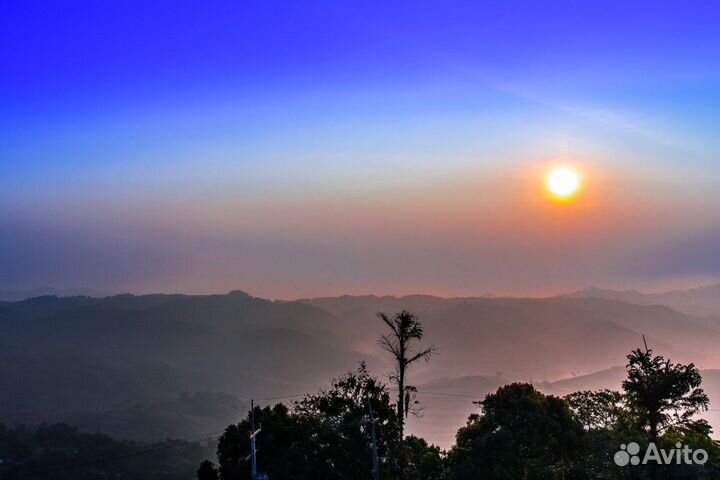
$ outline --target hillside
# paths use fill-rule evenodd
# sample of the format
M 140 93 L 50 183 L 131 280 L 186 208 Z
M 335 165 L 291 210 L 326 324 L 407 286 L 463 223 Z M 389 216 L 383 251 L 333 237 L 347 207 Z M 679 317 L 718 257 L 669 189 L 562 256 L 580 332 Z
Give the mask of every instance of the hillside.
M 609 366 L 623 364 L 626 353 L 642 344 L 642 334 L 646 335 L 651 346 L 679 361 L 692 361 L 704 366 L 719 365 L 720 359 L 713 346 L 720 337 L 720 331 L 705 320 L 658 305 L 639 306 L 618 301 L 595 298 L 443 298 L 423 296 L 397 297 L 346 297 L 303 300 L 308 304 L 328 310 L 339 318 L 338 336 L 342 336 L 343 325 L 353 324 L 351 341 L 354 347 L 370 352 L 378 352 L 375 344 L 378 328 L 377 311 L 393 312 L 403 308 L 411 310 L 419 316 L 424 325 L 427 339 L 438 346 L 440 353 L 424 372 L 424 376 L 495 375 L 499 372 L 510 380 L 552 380 L 604 369 Z
M 235 292 L 227 295 L 200 296 L 160 295 L 138 296 L 125 295 L 98 299 L 86 297 L 43 297 L 12 303 L 0 303 L 0 386 L 4 393 L 0 401 L 0 420 L 8 422 L 68 421 L 118 433 L 118 423 L 135 424 L 137 429 L 124 429 L 128 438 L 155 439 L 172 435 L 201 433 L 236 420 L 240 403 L 246 404 L 251 396 L 257 398 L 314 390 L 338 373 L 353 367 L 362 356 L 332 339 L 329 330 L 335 319 L 323 310 L 301 303 L 272 302 Z M 192 411 L 174 411 L 184 395 L 198 392 L 224 392 L 235 397 L 236 409 L 220 408 L 223 413 L 203 422 L 204 412 L 228 403 L 224 397 L 209 395 Z M 180 421 L 173 422 L 146 415 L 163 404 L 165 415 Z M 172 431 L 163 431 L 160 425 L 172 425 Z M 368 358 L 372 366 L 381 370 L 374 359 Z M 185 422 L 197 425 L 189 432 Z
M 707 317 L 720 317 L 720 284 L 716 284 L 687 290 L 675 290 L 657 293 L 644 293 L 634 290 L 615 290 L 596 288 L 590 288 L 563 295 L 567 297 L 580 298 L 593 297 L 611 299 L 641 305 L 664 305 L 689 314 Z
M 376 342 L 384 327 L 374 314 L 378 311 L 393 312 L 405 308 L 417 313 L 424 325 L 426 342 L 436 345 L 439 354 L 428 364 L 417 365 L 409 381 L 436 395 L 422 395 L 426 417 L 412 422 L 411 429 L 443 445 L 474 408 L 465 395 L 483 395 L 509 381 L 531 381 L 539 385 L 553 385 L 554 391 L 567 391 L 570 386 L 584 388 L 583 375 L 623 364 L 626 353 L 641 344 L 644 332 L 652 348 L 676 361 L 693 362 L 706 369 L 720 367 L 716 346 L 720 340 L 720 332 L 705 320 L 662 306 L 646 306 L 599 298 L 444 298 L 428 296 L 390 297 L 352 296 L 294 301 L 269 301 L 237 291 L 224 295 L 122 295 L 102 298 L 45 296 L 17 302 L 0 302 L 0 386 L 5 394 L 0 399 L 0 421 L 7 423 L 69 422 L 90 431 L 105 431 L 117 437 L 150 440 L 206 433 L 238 419 L 250 400 L 314 392 L 364 359 L 373 373 L 384 376 L 392 366 Z

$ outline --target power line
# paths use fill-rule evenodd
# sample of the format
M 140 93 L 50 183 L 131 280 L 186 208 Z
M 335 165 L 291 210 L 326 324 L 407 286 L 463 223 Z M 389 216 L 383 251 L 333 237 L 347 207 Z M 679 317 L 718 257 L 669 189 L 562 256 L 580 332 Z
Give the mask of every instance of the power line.
M 453 397 L 462 398 L 467 398 L 476 399 L 481 398 L 485 395 L 476 396 L 478 395 L 459 394 L 453 393 L 435 392 L 423 391 L 418 390 L 417 393 L 420 394 L 435 396 Z
M 467 398 L 476 399 L 481 398 L 485 395 L 477 395 L 461 394 L 430 391 L 419 390 L 417 393 L 426 395 L 439 396 L 454 397 L 463 398 Z M 303 394 L 300 394 L 270 397 L 255 399 L 257 401 L 267 401 L 288 399 L 304 397 L 308 395 L 307 393 Z

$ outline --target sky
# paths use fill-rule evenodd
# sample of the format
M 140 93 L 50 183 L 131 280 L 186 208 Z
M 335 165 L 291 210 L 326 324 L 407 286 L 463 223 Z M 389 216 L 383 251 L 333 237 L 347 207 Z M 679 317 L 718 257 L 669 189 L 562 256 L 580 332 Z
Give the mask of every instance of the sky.
M 692 286 L 720 280 L 720 41 L 720 7 L 714 2 L 556 2 L 552 1 L 414 2 L 135 1 L 116 2 L 5 2 L 0 8 L 0 289 L 89 287 L 110 292 L 221 292 L 236 289 L 271 298 L 294 298 L 348 293 L 470 295 L 481 294 L 544 295 L 587 287 L 658 289 Z M 569 165 L 582 175 L 582 189 L 571 202 L 553 202 L 544 190 L 543 178 L 554 165 Z

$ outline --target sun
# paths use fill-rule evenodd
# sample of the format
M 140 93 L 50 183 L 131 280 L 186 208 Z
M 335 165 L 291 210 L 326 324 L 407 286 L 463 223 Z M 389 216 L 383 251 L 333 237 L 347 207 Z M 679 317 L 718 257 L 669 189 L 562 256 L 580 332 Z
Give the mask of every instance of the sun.
M 546 187 L 551 194 L 558 199 L 567 200 L 571 198 L 579 191 L 581 184 L 581 177 L 579 173 L 570 167 L 561 166 L 553 168 L 548 174 L 546 180 Z

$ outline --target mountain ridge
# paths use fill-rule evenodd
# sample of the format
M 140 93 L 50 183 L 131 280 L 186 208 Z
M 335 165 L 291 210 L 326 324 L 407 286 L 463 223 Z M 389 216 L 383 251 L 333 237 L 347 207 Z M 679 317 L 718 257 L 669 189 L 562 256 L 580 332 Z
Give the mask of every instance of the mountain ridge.
M 119 420 L 137 426 L 132 438 L 150 441 L 177 418 L 177 432 L 192 433 L 192 429 L 236 421 L 236 414 L 231 415 L 226 395 L 240 399 L 274 397 L 314 392 L 364 359 L 373 374 L 384 378 L 393 366 L 376 341 L 385 328 L 375 313 L 411 310 L 419 316 L 425 331 L 424 345 L 435 344 L 439 353 L 431 362 L 416 365 L 407 380 L 418 387 L 434 379 L 466 376 L 489 390 L 507 382 L 523 381 L 541 384 L 576 377 L 621 363 L 628 351 L 641 345 L 643 332 L 654 350 L 677 361 L 694 362 L 705 368 L 720 368 L 715 346 L 720 342 L 720 330 L 714 322 L 662 306 L 632 304 L 617 300 L 589 297 L 514 298 L 510 297 L 348 296 L 288 301 L 268 300 L 237 291 L 226 294 L 200 295 L 169 294 L 117 295 L 102 298 L 44 296 L 0 305 L 0 385 L 6 394 L 0 399 L 0 419 L 8 423 L 93 419 L 79 424 L 117 430 Z M 439 397 L 427 402 L 428 421 L 411 427 L 431 440 L 443 440 L 463 422 L 468 401 L 454 413 L 444 411 Z M 182 409 L 189 403 L 178 399 L 201 392 L 218 393 L 201 396 L 206 407 L 229 418 L 208 417 Z M 152 418 L 159 405 L 181 409 Z M 436 424 L 429 422 L 437 406 L 439 415 L 451 415 Z

